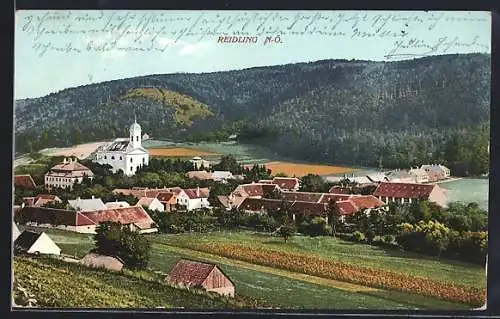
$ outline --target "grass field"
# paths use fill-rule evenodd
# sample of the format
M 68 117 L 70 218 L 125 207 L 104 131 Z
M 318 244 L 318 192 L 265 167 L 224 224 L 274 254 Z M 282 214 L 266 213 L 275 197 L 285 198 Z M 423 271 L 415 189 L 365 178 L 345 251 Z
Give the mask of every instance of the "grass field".
M 237 285 L 237 292 L 252 298 L 262 298 L 276 307 L 290 308 L 359 309 L 365 308 L 374 309 L 468 309 L 467 305 L 416 295 L 358 286 L 346 283 L 342 283 L 289 271 L 262 266 L 191 250 L 181 247 L 188 242 L 229 242 L 240 243 L 245 242 L 249 245 L 280 247 L 287 250 L 309 250 L 316 255 L 325 249 L 334 250 L 342 247 L 342 242 L 329 238 L 322 238 L 323 244 L 318 244 L 318 238 L 296 237 L 284 246 L 279 239 L 262 235 L 253 235 L 248 232 L 228 233 L 193 235 L 185 234 L 173 235 L 151 235 L 153 246 L 150 265 L 153 269 L 168 272 L 178 259 L 185 258 L 217 262 Z M 419 268 L 418 259 L 400 256 L 394 259 L 372 247 L 367 246 L 365 250 L 361 251 L 363 244 L 349 247 L 344 246 L 342 251 L 329 251 L 328 254 L 333 258 L 349 259 L 354 262 L 358 260 L 369 260 L 367 255 L 375 253 L 373 263 L 383 267 L 390 267 L 396 259 L 408 259 L 405 264 L 400 262 L 401 272 L 406 267 L 411 271 Z M 72 233 L 59 230 L 46 230 L 61 248 L 64 253 L 82 257 L 93 247 L 92 235 Z M 479 281 L 482 270 L 468 270 L 467 266 L 452 265 L 438 261 L 432 261 L 439 268 L 431 272 L 430 277 L 439 277 L 440 267 L 448 268 L 455 273 L 454 282 L 463 282 L 466 276 L 465 282 L 471 282 L 474 275 Z M 431 264 L 423 266 L 432 269 Z M 328 244 L 328 240 L 332 240 L 336 242 Z
M 178 147 L 173 147 L 171 148 L 152 148 L 148 149 L 150 155 L 160 157 L 185 157 L 206 156 L 218 156 L 219 154 L 195 149 Z

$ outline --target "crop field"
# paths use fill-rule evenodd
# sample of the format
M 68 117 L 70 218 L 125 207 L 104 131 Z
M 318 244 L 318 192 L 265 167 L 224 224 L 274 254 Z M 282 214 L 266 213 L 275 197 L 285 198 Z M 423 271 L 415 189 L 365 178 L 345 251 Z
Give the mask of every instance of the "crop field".
M 279 173 L 283 173 L 289 176 L 301 177 L 310 174 L 325 175 L 329 175 L 346 173 L 350 173 L 355 171 L 351 168 L 339 166 L 324 165 L 304 164 L 288 162 L 283 162 L 276 161 L 272 162 L 262 163 L 275 174 Z

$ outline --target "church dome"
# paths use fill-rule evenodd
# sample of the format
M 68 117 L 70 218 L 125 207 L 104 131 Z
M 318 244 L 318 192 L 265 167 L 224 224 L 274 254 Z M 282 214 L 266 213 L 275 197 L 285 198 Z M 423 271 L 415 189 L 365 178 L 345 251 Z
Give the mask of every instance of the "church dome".
M 141 131 L 141 127 L 138 123 L 134 122 L 130 127 L 130 131 L 132 132 L 133 131 Z

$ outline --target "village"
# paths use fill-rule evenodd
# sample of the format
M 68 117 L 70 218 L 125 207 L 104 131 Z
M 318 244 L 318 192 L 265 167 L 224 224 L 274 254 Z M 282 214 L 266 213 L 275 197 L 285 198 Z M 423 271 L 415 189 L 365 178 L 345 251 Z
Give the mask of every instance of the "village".
M 116 201 L 104 201 L 98 197 L 81 198 L 77 196 L 64 202 L 56 193 L 62 189 L 70 193 L 83 184 L 91 185 L 98 175 L 74 157 L 64 157 L 63 161 L 52 167 L 44 174 L 44 186 L 40 188 L 30 175 L 15 175 L 14 182 L 15 190 L 29 190 L 40 189 L 44 191 L 22 198 L 22 202 L 13 206 L 13 246 L 16 254 L 59 256 L 63 260 L 88 266 L 119 271 L 128 264 L 114 252 L 105 255 L 90 251 L 84 258 L 76 259 L 64 252 L 43 229 L 55 229 L 84 234 L 96 234 L 102 225 L 115 224 L 137 234 L 150 234 L 165 232 L 159 225 L 163 219 L 176 214 L 187 216 L 191 214 L 226 214 L 233 218 L 240 215 L 275 218 L 276 222 L 260 228 L 281 236 L 286 240 L 296 232 L 323 235 L 333 232 L 324 230 L 329 226 L 339 230 L 349 231 L 361 242 L 365 236 L 370 244 L 378 234 L 381 239 L 385 231 L 358 230 L 360 215 L 367 221 L 370 217 L 389 214 L 389 205 L 406 205 L 426 203 L 439 210 L 447 207 L 446 193 L 437 182 L 452 179 L 450 170 L 442 165 L 422 165 L 421 167 L 360 176 L 345 176 L 324 182 L 332 186 L 325 192 L 304 191 L 301 178 L 268 175 L 267 179 L 249 180 L 236 172 L 213 170 L 214 164 L 198 156 L 188 161 L 193 168 L 185 173 L 187 178 L 198 183 L 209 181 L 214 185 L 235 185 L 228 194 L 210 195 L 214 188 L 198 186 L 194 188 L 133 186 L 129 188 L 116 188 L 111 191 Z M 131 177 L 149 164 L 150 160 L 148 151 L 141 146 L 142 134 L 140 125 L 135 121 L 130 128 L 130 138 L 120 138 L 98 149 L 90 158 L 91 162 L 110 168 L 115 173 L 119 172 Z M 166 281 L 184 287 L 202 287 L 206 291 L 232 297 L 235 295 L 235 284 L 217 264 L 181 259 L 168 273 Z M 312 230 L 315 223 L 322 224 L 322 231 Z M 385 244 L 394 244 L 394 240 L 385 235 Z M 22 227 L 25 231 L 19 232 L 18 227 Z M 236 223 L 231 226 L 243 225 Z

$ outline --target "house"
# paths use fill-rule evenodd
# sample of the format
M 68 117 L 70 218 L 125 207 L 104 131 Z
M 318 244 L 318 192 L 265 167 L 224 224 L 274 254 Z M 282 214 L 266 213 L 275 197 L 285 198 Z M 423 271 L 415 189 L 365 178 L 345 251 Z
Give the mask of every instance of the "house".
M 157 232 L 158 230 L 155 223 L 143 208 L 142 206 L 133 206 L 129 207 L 94 211 L 82 212 L 81 214 L 98 225 L 99 224 L 107 221 L 120 223 L 120 224 L 129 226 L 131 230 L 141 233 L 148 233 Z
M 204 170 L 199 170 L 201 171 L 196 170 L 194 171 L 190 171 L 186 173 L 187 177 L 191 179 L 206 180 L 211 180 L 212 178 L 212 174 Z
M 154 211 L 155 210 L 161 212 L 165 211 L 164 210 L 164 205 L 156 198 L 143 197 L 137 202 L 136 206 L 143 206 L 148 208 L 149 209 Z
M 272 181 L 272 183 L 280 187 L 280 189 L 288 191 L 298 191 L 300 186 L 300 181 L 298 178 L 292 177 L 293 178 L 285 177 L 274 177 Z
M 35 197 L 24 197 L 23 200 L 23 205 L 30 206 L 40 207 L 46 205 L 46 204 L 57 203 L 62 203 L 62 201 L 58 196 L 49 194 L 40 194 Z
M 115 202 L 110 202 L 104 203 L 107 209 L 113 209 L 117 208 L 130 207 L 130 205 L 128 202 L 124 201 L 120 201 L 116 200 Z
M 200 288 L 205 290 L 208 292 L 213 292 L 227 296 L 234 297 L 235 293 L 235 285 L 231 280 L 217 265 L 188 260 L 180 260 L 172 269 L 165 280 L 170 283 L 188 288 Z
M 12 226 L 12 241 L 15 241 L 20 234 L 20 232 L 16 224 L 13 221 Z
M 414 182 L 417 183 L 426 183 L 430 182 L 430 178 L 429 174 L 426 170 L 416 167 L 418 168 L 411 168 L 408 173 L 412 176 L 414 177 Z
M 309 192 L 299 192 L 287 191 L 283 191 L 279 193 L 281 198 L 282 199 L 289 202 L 298 201 L 307 202 L 311 202 L 316 203 L 320 201 L 324 194 L 323 193 Z
M 229 180 L 235 179 L 234 178 L 231 172 L 227 171 L 213 171 L 211 175 L 211 179 L 217 182 L 221 182 L 225 183 Z
M 14 242 L 14 248 L 15 252 L 19 252 L 31 254 L 45 254 L 60 255 L 61 250 L 52 240 L 46 233 L 42 232 L 39 233 L 25 230 L 24 232 L 20 234 Z
M 217 198 L 221 206 L 225 208 L 225 209 L 229 211 L 233 208 L 236 208 L 240 206 L 240 204 L 248 197 L 235 196 L 231 194 L 229 196 L 221 195 L 217 196 Z
M 373 194 L 376 197 L 387 204 L 388 202 L 411 203 L 423 199 L 433 202 L 442 207 L 446 207 L 447 205 L 445 190 L 440 187 L 436 184 L 428 184 L 406 183 L 382 182 L 377 188 Z
M 308 216 L 321 217 L 325 217 L 327 224 L 328 222 L 328 205 L 324 203 L 316 203 L 300 201 L 295 201 L 291 206 L 292 215 L 292 219 L 295 220 L 297 215 Z
M 143 197 L 157 197 L 158 194 L 163 191 L 166 191 L 166 188 L 161 189 L 157 189 L 141 188 L 135 187 L 131 189 L 115 189 L 111 192 L 116 195 L 123 195 L 128 196 L 130 195 L 135 197 L 139 199 Z
M 68 159 L 64 158 L 63 162 L 52 167 L 45 175 L 44 179 L 45 183 L 45 187 L 48 189 L 55 188 L 66 188 L 71 189 L 75 183 L 81 183 L 85 177 L 86 177 L 92 180 L 94 175 L 90 169 L 83 165 L 78 162 L 76 158 L 74 159 L 70 158 Z
M 163 211 L 168 212 L 172 211 L 176 209 L 177 201 L 177 197 L 174 192 L 160 192 L 156 197 L 161 204 L 162 204 L 164 208 Z
M 30 176 L 32 175 L 15 175 L 14 178 L 14 187 L 20 188 L 31 189 L 35 189 L 37 186 L 32 177 Z
M 328 192 L 330 193 L 339 194 L 350 194 L 351 190 L 349 187 L 344 187 L 335 185 L 331 187 Z
M 432 164 L 430 165 L 423 165 L 422 164 L 421 169 L 429 173 L 431 177 L 431 182 L 434 176 L 438 181 L 439 180 L 445 179 L 450 177 L 451 173 L 449 168 L 445 167 L 444 165 L 436 164 Z
M 267 213 L 273 210 L 279 210 L 282 204 L 282 200 L 276 199 L 270 199 L 260 198 L 262 199 L 247 197 L 237 206 L 238 210 L 248 213 Z
M 165 191 L 173 193 L 175 196 L 176 203 L 175 206 L 180 206 L 185 208 L 188 209 L 190 198 L 186 192 L 182 188 L 178 187 L 175 187 L 171 188 L 165 189 Z
M 209 194 L 209 189 L 207 188 L 201 188 L 197 187 L 196 189 L 183 189 L 184 193 L 188 196 L 188 201 L 186 206 L 188 211 L 191 211 L 197 209 L 206 208 L 210 208 L 210 204 L 208 200 Z
M 251 197 L 255 198 L 272 197 L 280 191 L 280 187 L 274 184 L 260 183 L 252 183 L 246 184 L 238 185 L 235 189 L 231 194 L 236 197 Z
M 204 160 L 200 157 L 193 157 L 190 161 L 195 169 L 197 170 L 201 170 L 203 168 L 208 169 L 210 166 L 210 162 L 206 160 Z
M 404 170 L 396 169 L 396 170 L 388 172 L 387 175 L 389 182 L 406 183 L 415 183 L 415 178 L 414 176 L 410 174 L 408 170 Z
M 78 197 L 77 199 L 73 200 L 68 200 L 68 202 L 69 206 L 77 211 L 83 212 L 92 211 L 103 210 L 108 209 L 100 198 L 95 198 L 93 195 L 92 198 L 88 199 L 82 199 Z
M 97 226 L 97 223 L 90 219 L 82 213 L 73 210 L 57 209 L 42 207 L 36 207 L 26 206 L 19 211 L 16 215 L 16 222 L 30 226 L 49 228 L 53 228 L 82 233 L 94 233 Z
M 89 253 L 78 262 L 83 265 L 93 268 L 102 268 L 115 271 L 121 271 L 125 263 L 118 257 L 109 256 L 101 255 L 94 253 Z
M 112 167 L 112 171 L 115 173 L 121 170 L 126 176 L 133 176 L 140 168 L 149 164 L 149 153 L 142 145 L 142 140 L 141 127 L 134 119 L 134 123 L 130 126 L 129 133 L 129 138 L 119 138 L 111 142 L 100 147 L 96 152 L 94 161 L 102 165 L 109 165 Z

